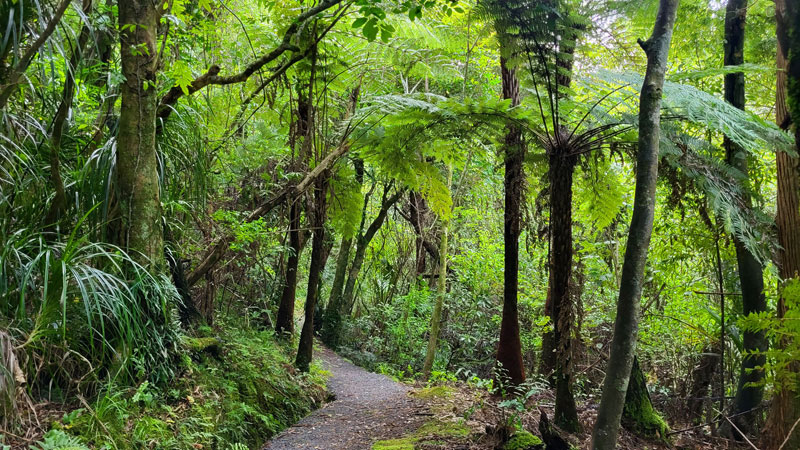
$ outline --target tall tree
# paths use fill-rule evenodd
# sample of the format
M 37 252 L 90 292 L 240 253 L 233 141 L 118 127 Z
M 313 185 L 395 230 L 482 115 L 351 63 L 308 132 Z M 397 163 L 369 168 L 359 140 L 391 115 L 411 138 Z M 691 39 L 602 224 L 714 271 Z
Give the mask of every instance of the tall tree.
M 731 412 L 737 429 L 747 433 L 752 427 L 754 414 L 744 414 L 753 410 L 761 403 L 763 396 L 763 372 L 760 368 L 765 362 L 764 352 L 768 349 L 764 331 L 757 332 L 745 331 L 743 335 L 743 349 L 745 353 L 742 359 L 739 381 Z M 767 309 L 762 269 L 761 265 L 740 239 L 733 237 L 737 257 L 738 273 L 741 287 L 743 315 L 763 312 Z M 725 25 L 724 64 L 729 67 L 744 64 L 744 47 L 746 19 L 748 0 L 729 0 L 726 7 Z M 725 74 L 724 83 L 725 100 L 740 109 L 745 109 L 745 78 L 743 72 Z M 725 136 L 724 144 L 728 163 L 739 170 L 749 179 L 747 154 L 743 148 Z M 723 426 L 727 433 L 733 432 L 726 422 Z M 748 195 L 745 200 L 748 207 L 753 203 Z
M 405 189 L 396 189 L 396 192 L 390 196 L 391 184 L 384 187 L 380 210 L 364 232 L 359 234 L 356 244 L 356 250 L 348 274 L 347 280 L 342 297 L 342 301 L 340 314 L 348 314 L 351 312 L 355 302 L 355 289 L 358 278 L 366 256 L 367 248 L 374 237 L 383 225 L 388 215 L 389 210 L 394 206 L 404 193 Z
M 279 335 L 285 333 L 293 334 L 294 330 L 294 309 L 296 298 L 297 274 L 299 259 L 303 248 L 302 241 L 302 235 L 300 230 L 301 222 L 301 208 L 300 199 L 293 200 L 289 210 L 289 246 L 288 250 L 289 254 L 286 265 L 279 308 L 276 318 L 276 331 Z
M 431 318 L 431 322 L 429 340 L 425 359 L 423 365 L 423 379 L 427 379 L 430 377 L 434 361 L 439 338 L 443 305 L 447 289 L 447 261 L 449 230 L 449 217 L 442 217 L 442 232 L 438 264 L 438 280 L 436 300 Z M 447 172 L 447 177 L 448 189 L 452 188 L 452 165 L 448 165 Z
M 777 57 L 776 121 L 782 129 L 793 129 L 796 149 L 800 149 L 800 131 L 795 118 L 800 116 L 800 4 L 792 0 L 775 0 L 777 24 L 778 50 Z M 778 152 L 776 156 L 777 176 L 777 210 L 776 219 L 780 249 L 778 255 L 779 274 L 783 287 L 786 282 L 800 277 L 800 166 L 798 158 L 785 152 Z M 778 373 L 778 385 L 765 428 L 763 438 L 767 448 L 800 448 L 800 430 L 794 429 L 800 418 L 800 397 L 796 377 L 800 375 L 800 363 L 795 361 Z M 781 295 L 778 300 L 777 315 L 780 320 L 788 313 L 787 300 Z M 784 336 L 776 343 L 784 349 L 790 344 Z
M 523 165 L 526 149 L 520 128 L 515 125 L 508 125 L 503 148 L 503 153 L 505 162 L 504 187 L 505 192 L 504 209 L 504 279 L 502 318 L 497 353 L 497 363 L 511 384 L 516 385 L 521 384 L 525 379 L 522 356 L 518 310 L 518 298 L 519 238 L 521 230 L 521 207 L 523 194 L 524 176 Z M 502 84 L 502 98 L 511 100 L 511 107 L 518 106 L 521 102 L 519 79 L 515 70 L 507 57 L 501 57 L 500 61 Z M 501 40 L 501 47 L 509 45 Z
M 318 300 L 321 275 L 324 270 L 328 252 L 325 248 L 325 228 L 329 177 L 324 176 L 319 178 L 315 184 L 313 196 L 313 206 L 310 210 L 310 223 L 313 230 L 313 239 L 306 300 L 305 305 L 305 318 L 301 333 L 298 351 L 295 362 L 298 369 L 304 372 L 308 372 L 310 363 L 313 357 L 314 319 L 315 308 Z
M 634 205 L 623 265 L 614 331 L 606 374 L 603 385 L 602 397 L 592 438 L 592 448 L 596 450 L 610 450 L 616 448 L 616 441 L 635 354 L 640 316 L 640 302 L 649 245 L 653 226 L 658 168 L 662 92 L 667 66 L 668 56 L 679 0 L 660 0 L 659 7 L 652 35 L 648 40 L 639 42 L 647 57 L 647 68 L 640 95 L 639 114 L 639 128 Z
M 284 276 L 284 283 L 278 313 L 276 317 L 276 332 L 293 334 L 294 330 L 294 312 L 296 299 L 297 273 L 300 254 L 303 248 L 304 233 L 300 232 L 302 205 L 301 196 L 297 195 L 292 201 L 290 209 L 289 228 L 289 256 Z M 308 167 L 308 159 L 311 153 L 313 132 L 313 102 L 314 64 L 312 63 L 311 73 L 307 84 L 298 87 L 296 118 L 291 132 L 290 145 L 298 153 L 293 155 L 293 165 L 297 171 Z M 312 185 L 317 187 L 319 178 L 315 178 Z M 319 177 L 324 178 L 325 172 Z M 313 63 L 316 58 L 312 58 Z
M 125 79 L 120 88 L 122 101 L 120 112 L 117 145 L 117 183 L 119 206 L 119 215 L 115 229 L 117 242 L 124 248 L 132 252 L 145 267 L 161 269 L 163 257 L 163 241 L 156 141 L 157 77 L 159 62 L 157 44 L 157 33 L 160 16 L 159 3 L 151 0 L 118 0 L 122 74 Z
M 572 294 L 570 288 L 573 270 L 572 208 L 573 192 L 573 176 L 578 157 L 571 145 L 568 146 L 570 130 L 556 118 L 555 142 L 563 142 L 563 145 L 554 145 L 548 153 L 550 201 L 550 232 L 551 236 L 548 297 L 552 327 L 552 343 L 554 347 L 547 357 L 552 357 L 556 394 L 554 422 L 568 432 L 576 432 L 579 428 L 576 404 L 572 390 L 571 364 L 572 358 L 572 327 L 574 320 L 574 311 Z M 555 57 L 557 67 L 555 93 L 556 101 L 561 101 L 566 95 L 571 83 L 575 46 L 577 37 L 571 24 L 559 27 L 563 32 Z M 566 18 L 570 15 L 565 11 L 560 11 Z M 552 6 L 555 14 L 556 7 Z

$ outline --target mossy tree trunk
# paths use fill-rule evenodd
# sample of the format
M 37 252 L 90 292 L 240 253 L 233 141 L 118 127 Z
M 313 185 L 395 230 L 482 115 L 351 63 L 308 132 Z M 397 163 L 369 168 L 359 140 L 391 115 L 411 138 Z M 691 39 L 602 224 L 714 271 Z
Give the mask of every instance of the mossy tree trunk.
M 616 448 L 616 441 L 635 354 L 640 316 L 640 303 L 648 251 L 654 220 L 658 167 L 662 92 L 670 46 L 679 0 L 661 0 L 652 36 L 646 41 L 639 41 L 647 57 L 647 69 L 640 94 L 638 150 L 636 169 L 636 184 L 633 210 L 622 273 L 613 338 L 600 404 L 592 438 L 592 448 L 596 450 L 610 450 Z
M 322 341 L 328 346 L 333 349 L 337 349 L 339 345 L 339 333 L 338 331 L 340 327 L 343 292 L 353 241 L 353 237 L 343 237 L 341 241 L 337 258 L 335 273 L 328 304 L 323 316 L 323 322 L 321 336 Z
M 119 211 L 116 240 L 121 247 L 127 250 L 146 268 L 161 270 L 163 263 L 163 242 L 156 142 L 157 74 L 158 68 L 157 32 L 159 21 L 158 3 L 151 0 L 119 0 L 118 4 L 121 47 L 121 68 L 125 80 L 120 87 L 122 101 L 121 105 L 117 143 L 117 180 Z
M 647 387 L 645 376 L 635 356 L 626 393 L 622 419 L 623 426 L 641 437 L 658 440 L 665 440 L 669 427 L 665 421 L 655 409 L 652 404 Z

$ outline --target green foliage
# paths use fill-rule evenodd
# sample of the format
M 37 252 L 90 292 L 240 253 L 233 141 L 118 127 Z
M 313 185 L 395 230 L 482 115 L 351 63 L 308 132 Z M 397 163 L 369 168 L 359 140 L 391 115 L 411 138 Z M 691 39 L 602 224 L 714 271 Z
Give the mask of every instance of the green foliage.
M 167 386 L 155 386 L 145 382 L 133 389 L 110 385 L 93 405 L 92 412 L 80 409 L 65 416 L 56 426 L 62 430 L 57 433 L 70 437 L 75 442 L 85 442 L 96 447 L 106 446 L 121 449 L 157 446 L 166 449 L 191 448 L 194 444 L 227 449 L 252 448 L 261 445 L 270 437 L 303 417 L 324 398 L 322 374 L 316 370 L 310 375 L 302 375 L 293 371 L 290 359 L 271 333 L 247 328 L 239 320 L 223 326 L 219 339 L 222 350 L 219 357 L 203 351 L 191 351 L 191 356 L 184 359 L 183 374 Z
M 768 361 L 763 368 L 767 375 L 765 383 L 772 383 L 777 389 L 785 388 L 793 392 L 800 386 L 800 376 L 797 372 L 795 366 L 800 356 L 800 279 L 794 278 L 783 283 L 780 293 L 784 303 L 785 312 L 782 318 L 778 318 L 768 311 L 743 317 L 739 320 L 739 327 L 745 332 L 764 332 L 771 343 L 769 349 L 764 353 Z
M 331 188 L 328 201 L 329 206 L 329 219 L 334 229 L 340 232 L 343 237 L 347 238 L 351 238 L 356 235 L 361 219 L 363 209 L 364 197 L 362 191 L 362 187 L 355 178 L 355 174 L 351 167 L 347 165 L 339 165 L 336 173 L 331 183 Z
M 41 442 L 31 446 L 31 450 L 88 450 L 89 448 L 82 443 L 77 437 L 68 434 L 58 429 L 54 429 L 45 434 Z
M 504 450 L 529 450 L 543 448 L 544 444 L 540 438 L 527 431 L 521 431 L 512 436 L 510 440 L 504 445 Z

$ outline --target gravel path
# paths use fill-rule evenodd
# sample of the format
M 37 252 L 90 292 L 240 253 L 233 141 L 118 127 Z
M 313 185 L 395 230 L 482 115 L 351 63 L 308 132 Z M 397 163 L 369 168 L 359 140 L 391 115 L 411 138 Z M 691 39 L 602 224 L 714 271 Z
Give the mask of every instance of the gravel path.
M 328 382 L 328 389 L 336 399 L 317 410 L 267 443 L 263 449 L 278 450 L 322 449 L 329 450 L 371 449 L 372 444 L 377 440 L 396 438 L 416 429 L 424 422 L 426 409 L 423 404 L 408 395 L 410 388 L 382 375 L 371 373 L 346 361 L 327 348 L 317 347 L 314 354 L 322 363 L 323 368 L 331 372 Z

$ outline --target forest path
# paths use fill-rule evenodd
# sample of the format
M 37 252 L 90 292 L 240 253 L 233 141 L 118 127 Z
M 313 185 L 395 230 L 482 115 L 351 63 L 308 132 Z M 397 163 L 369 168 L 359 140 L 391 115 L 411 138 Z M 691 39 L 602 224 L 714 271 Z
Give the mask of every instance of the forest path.
M 321 363 L 323 368 L 331 373 L 328 383 L 328 390 L 335 396 L 335 400 L 325 405 L 266 443 L 262 450 L 305 449 L 343 450 L 371 449 L 375 441 L 384 439 L 397 438 L 417 429 L 424 423 L 426 408 L 423 403 L 409 396 L 410 387 L 396 382 L 385 376 L 369 372 L 352 364 L 325 347 L 315 346 L 315 356 Z

